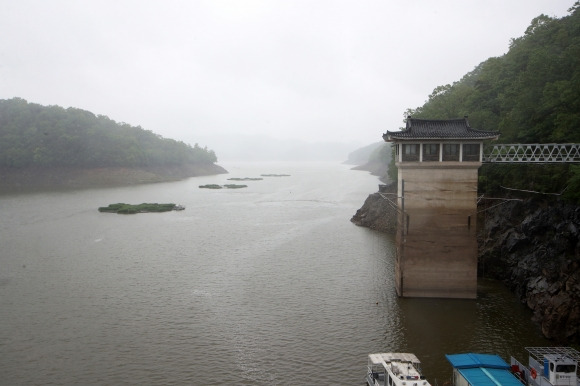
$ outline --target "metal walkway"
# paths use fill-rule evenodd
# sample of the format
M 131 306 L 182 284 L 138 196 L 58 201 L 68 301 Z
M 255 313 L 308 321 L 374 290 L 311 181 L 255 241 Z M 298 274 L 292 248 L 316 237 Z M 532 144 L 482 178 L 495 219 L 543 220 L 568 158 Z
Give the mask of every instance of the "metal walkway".
M 496 144 L 484 148 L 483 163 L 580 163 L 580 144 Z

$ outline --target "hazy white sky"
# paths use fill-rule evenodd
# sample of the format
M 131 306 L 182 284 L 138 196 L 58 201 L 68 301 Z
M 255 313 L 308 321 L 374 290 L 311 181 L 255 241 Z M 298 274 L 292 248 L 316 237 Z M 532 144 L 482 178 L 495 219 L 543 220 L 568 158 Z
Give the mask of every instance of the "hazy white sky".
M 533 18 L 541 14 L 559 17 L 567 15 L 575 0 L 209 0 L 17 0 L 0 0 L 0 99 L 20 97 L 34 103 L 80 108 L 153 131 L 164 136 L 219 149 L 219 142 L 239 135 L 267 135 L 278 140 L 335 141 L 364 145 L 381 140 L 382 133 L 401 128 L 404 110 L 422 105 L 435 87 L 456 81 L 485 59 L 507 53 L 510 39 L 522 36 Z

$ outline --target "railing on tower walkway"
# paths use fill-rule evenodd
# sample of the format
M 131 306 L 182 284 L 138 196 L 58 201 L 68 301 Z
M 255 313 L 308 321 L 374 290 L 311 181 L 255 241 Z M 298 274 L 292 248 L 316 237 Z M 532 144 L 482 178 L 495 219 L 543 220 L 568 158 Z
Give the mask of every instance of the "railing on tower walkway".
M 484 150 L 482 162 L 486 163 L 580 163 L 580 144 L 498 144 L 487 146 Z

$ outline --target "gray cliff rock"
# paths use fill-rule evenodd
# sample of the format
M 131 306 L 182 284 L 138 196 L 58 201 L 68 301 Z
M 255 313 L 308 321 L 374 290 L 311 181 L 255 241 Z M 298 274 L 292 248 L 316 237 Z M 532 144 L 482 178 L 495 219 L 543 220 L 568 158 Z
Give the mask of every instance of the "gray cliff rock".
M 356 225 L 366 227 L 387 233 L 395 233 L 397 225 L 397 212 L 395 208 L 396 200 L 394 200 L 395 205 L 384 197 L 389 197 L 393 200 L 392 194 L 396 193 L 397 186 L 396 184 L 386 185 L 384 190 L 380 193 L 379 192 L 369 195 L 362 206 L 350 220 Z
M 509 201 L 491 208 L 479 207 L 478 230 L 479 257 L 478 262 L 478 275 L 503 281 L 533 313 L 533 318 L 545 336 L 559 343 L 567 344 L 580 342 L 580 207 L 555 200 L 545 201 L 526 200 L 528 201 Z M 396 210 L 377 192 L 367 198 L 364 204 L 350 220 L 355 224 L 388 233 L 394 233 L 396 229 Z M 396 192 L 396 185 L 389 185 L 390 192 Z
M 567 343 L 580 341 L 580 206 L 563 204 L 558 201 L 543 202 L 529 201 L 511 201 L 482 213 L 479 232 L 479 275 L 502 280 L 533 312 L 533 318 L 539 325 L 544 335 L 559 342 Z

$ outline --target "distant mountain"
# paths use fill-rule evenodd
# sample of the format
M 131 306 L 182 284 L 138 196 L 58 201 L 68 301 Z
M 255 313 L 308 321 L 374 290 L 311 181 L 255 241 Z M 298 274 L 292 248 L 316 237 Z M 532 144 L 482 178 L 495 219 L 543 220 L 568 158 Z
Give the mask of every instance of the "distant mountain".
M 295 139 L 283 139 L 275 138 L 265 135 L 253 135 L 247 134 L 235 133 L 222 136 L 218 138 L 209 136 L 204 139 L 204 143 L 211 143 L 212 148 L 219 152 L 220 156 L 220 160 L 224 160 L 228 162 L 239 161 L 299 161 L 316 162 L 320 161 L 329 162 L 342 162 L 350 151 L 358 146 L 358 144 L 335 142 L 311 142 Z
M 368 163 L 373 153 L 378 149 L 384 146 L 386 142 L 382 141 L 365 146 L 354 151 L 349 154 L 347 160 L 343 163 L 351 165 L 358 165 L 356 166 L 364 165 Z
M 392 158 L 392 149 L 391 144 L 383 142 L 378 142 L 359 149 L 349 154 L 349 159 L 344 163 L 358 165 L 352 169 L 359 170 L 366 170 L 379 177 L 381 181 L 386 183 L 396 179 L 396 172 L 391 173 L 390 169 L 394 168 L 394 165 L 390 165 Z

